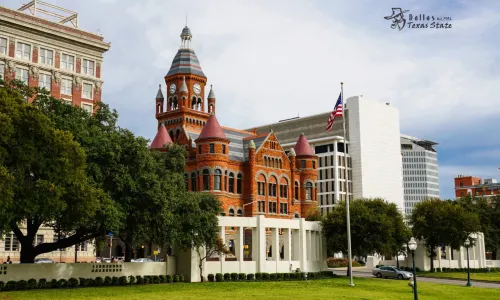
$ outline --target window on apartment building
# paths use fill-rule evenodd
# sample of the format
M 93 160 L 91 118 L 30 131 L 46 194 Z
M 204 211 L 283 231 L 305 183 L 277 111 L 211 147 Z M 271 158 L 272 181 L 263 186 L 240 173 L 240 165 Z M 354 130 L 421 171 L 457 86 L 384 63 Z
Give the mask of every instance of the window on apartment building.
M 5 64 L 2 62 L 0 62 L 0 77 L 1 79 L 5 79 Z
M 301 167 L 302 169 L 306 168 L 306 162 L 307 161 L 303 160 L 301 162 Z
M 322 157 L 320 157 L 318 158 L 319 162 L 319 167 L 320 169 L 323 165 L 323 159 L 325 158 Z
M 7 53 L 7 39 L 5 38 L 0 38 L 0 54 L 6 55 Z
M 287 194 L 288 186 L 285 184 L 281 185 L 280 186 L 280 197 L 283 198 L 287 198 Z
M 53 51 L 48 49 L 40 48 L 39 59 L 40 64 L 53 65 Z
M 12 247 L 12 234 L 7 234 L 4 239 L 4 251 L 11 251 Z
M 277 209 L 277 205 L 276 202 L 269 202 L 269 211 L 267 212 L 271 213 L 276 214 Z
M 288 214 L 287 205 L 287 203 L 280 203 L 280 214 Z
M 197 191 L 197 177 L 196 173 L 192 173 L 191 176 L 191 190 L 193 191 Z
M 258 212 L 264 213 L 265 211 L 265 201 L 258 201 Z
M 83 242 L 77 246 L 77 250 L 80 251 L 87 251 L 87 242 Z
M 44 236 L 42 235 L 37 235 L 36 240 L 36 245 L 39 245 L 43 243 L 44 241 Z
M 11 251 L 19 251 L 19 242 L 17 236 L 14 234 L 12 234 L 12 240 Z
M 320 195 L 320 205 L 323 205 L 323 195 Z
M 263 182 L 258 182 L 258 195 L 263 196 L 265 196 L 265 183 Z
M 28 84 L 28 80 L 29 76 L 28 71 L 27 69 L 20 68 L 16 68 L 16 79 L 21 81 L 25 84 L 27 85 Z
M 229 191 L 230 193 L 234 193 L 235 180 L 234 173 L 230 173 L 229 176 Z
M 83 59 L 82 62 L 82 73 L 88 75 L 94 76 L 94 61 L 86 60 L 88 59 Z
M 212 142 L 209 146 L 210 153 L 215 153 L 215 146 Z
M 71 80 L 66 78 L 62 78 L 61 81 L 61 94 L 68 95 L 72 95 L 72 82 Z
M 31 45 L 20 42 L 17 42 L 16 55 L 17 58 L 25 60 L 31 60 Z
M 209 185 L 209 179 L 210 175 L 209 174 L 209 170 L 205 169 L 204 168 L 202 175 L 203 173 L 203 190 L 209 190 L 210 186 Z
M 312 191 L 313 187 L 311 182 L 307 182 L 309 183 L 306 183 L 306 200 L 312 200 Z
M 39 77 L 39 88 L 44 89 L 48 90 L 46 91 L 51 91 L 51 75 L 45 74 L 40 74 Z
M 222 171 L 218 169 L 217 168 L 214 172 L 214 190 L 221 190 L 221 183 Z
M 61 68 L 67 70 L 73 71 L 74 69 L 74 56 L 66 54 L 62 54 L 61 57 Z
M 236 186 L 237 194 L 242 194 L 242 175 L 240 174 L 237 175 Z
M 81 105 L 82 110 L 87 111 L 85 112 L 92 113 L 93 111 L 93 106 L 91 104 L 87 104 L 83 103 Z
M 272 197 L 276 197 L 276 183 L 269 183 L 268 186 L 268 195 Z
M 92 99 L 92 84 L 87 83 L 83 83 L 82 96 L 84 98 L 88 99 Z

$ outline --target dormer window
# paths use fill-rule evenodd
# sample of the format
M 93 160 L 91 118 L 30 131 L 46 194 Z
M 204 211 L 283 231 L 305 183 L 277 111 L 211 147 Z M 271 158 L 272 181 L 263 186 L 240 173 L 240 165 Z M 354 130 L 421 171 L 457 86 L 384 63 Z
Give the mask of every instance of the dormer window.
M 222 153 L 225 154 L 226 154 L 226 146 L 224 145 L 222 145 Z

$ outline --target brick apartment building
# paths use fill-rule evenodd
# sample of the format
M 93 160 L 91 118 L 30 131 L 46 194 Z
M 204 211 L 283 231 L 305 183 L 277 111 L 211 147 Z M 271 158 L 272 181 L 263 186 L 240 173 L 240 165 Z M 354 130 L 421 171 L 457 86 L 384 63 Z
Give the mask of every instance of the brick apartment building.
M 309 210 L 317 207 L 316 190 L 317 166 L 317 158 L 304 135 L 296 136 L 297 141 L 294 150 L 287 155 L 273 132 L 258 135 L 254 132 L 241 130 L 220 126 L 216 116 L 216 98 L 212 87 L 205 102 L 205 94 L 207 79 L 202 70 L 195 52 L 190 46 L 192 35 L 187 25 L 182 31 L 180 47 L 165 78 L 167 89 L 165 98 L 160 86 L 156 98 L 156 118 L 158 122 L 158 132 L 151 145 L 151 149 L 162 149 L 165 145 L 173 142 L 181 145 L 185 145 L 189 152 L 185 177 L 189 191 L 207 191 L 217 195 L 223 204 L 224 216 L 251 216 L 262 215 L 273 218 L 297 218 L 305 216 Z
M 17 10 L 13 10 L 0 6 L 0 76 L 6 80 L 19 79 L 31 87 L 38 87 L 47 89 L 52 96 L 65 100 L 88 111 L 94 111 L 95 103 L 101 101 L 102 89 L 102 73 L 103 55 L 110 47 L 110 43 L 105 42 L 103 36 L 77 28 L 77 14 L 73 12 L 51 5 L 45 9 L 50 9 L 58 15 L 66 14 L 68 17 L 58 22 L 37 17 L 42 4 L 32 1 Z M 28 99 L 29 103 L 34 99 Z
M 474 196 L 483 197 L 490 197 L 500 195 L 500 183 L 498 183 L 496 179 L 484 179 L 477 177 L 460 175 L 454 178 L 455 190 L 455 196 L 458 198 L 469 195 Z
M 52 96 L 65 100 L 90 112 L 94 111 L 95 103 L 101 101 L 102 89 L 102 73 L 103 55 L 110 47 L 110 43 L 105 42 L 103 37 L 98 34 L 87 32 L 77 27 L 77 13 L 49 4 L 38 1 L 32 1 L 22 6 L 19 10 L 13 10 L 0 6 L 0 76 L 7 81 L 13 79 L 19 79 L 31 87 L 38 87 L 47 89 Z M 73 262 L 76 248 L 79 261 L 87 261 L 96 259 L 92 242 L 86 242 L 74 247 L 68 248 L 38 256 L 49 258 L 57 262 Z M 15 235 L 9 232 L 0 241 L 0 262 L 4 262 L 9 255 L 13 261 L 19 260 L 20 252 L 20 245 Z M 50 227 L 41 227 L 36 236 L 36 244 L 55 241 L 59 238 Z M 55 21 L 39 17 L 44 11 L 49 12 L 48 16 L 57 16 Z M 33 98 L 27 101 L 32 102 Z

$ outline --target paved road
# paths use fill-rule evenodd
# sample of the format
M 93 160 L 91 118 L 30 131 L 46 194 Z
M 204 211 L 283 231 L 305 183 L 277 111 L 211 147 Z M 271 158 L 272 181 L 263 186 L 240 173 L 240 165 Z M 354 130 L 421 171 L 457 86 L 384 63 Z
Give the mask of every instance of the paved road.
M 417 276 L 417 282 L 429 282 L 443 284 L 457 285 L 461 286 L 465 286 L 466 282 L 465 280 L 455 280 L 435 278 L 421 277 Z M 353 268 L 353 277 L 373 278 L 377 278 L 372 275 L 371 270 L 363 269 L 357 269 Z M 471 281 L 473 286 L 477 287 L 488 288 L 500 289 L 500 283 L 489 283 L 485 282 Z M 339 275 L 346 276 L 346 269 L 329 269 L 334 271 L 334 273 Z M 378 279 L 381 280 L 394 280 L 392 279 Z

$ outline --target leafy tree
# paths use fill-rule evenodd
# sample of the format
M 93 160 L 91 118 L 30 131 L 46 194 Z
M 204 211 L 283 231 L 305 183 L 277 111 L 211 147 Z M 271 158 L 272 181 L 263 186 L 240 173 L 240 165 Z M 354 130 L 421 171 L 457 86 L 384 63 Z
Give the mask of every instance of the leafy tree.
M 305 217 L 306 221 L 320 221 L 324 218 L 323 217 L 319 208 L 315 207 L 311 207 L 307 212 L 306 210 Z
M 442 244 L 448 245 L 455 249 L 465 245 L 465 241 L 469 238 L 470 234 L 480 231 L 480 226 L 478 214 L 468 211 L 458 204 L 451 201 L 444 201 L 436 199 L 419 202 L 414 208 L 410 219 L 413 235 L 417 238 L 425 242 L 427 252 L 429 256 L 431 264 L 431 273 L 434 269 L 434 259 L 436 255 L 435 249 Z
M 0 139 L 0 176 L 8 179 L 10 188 L 2 189 L 0 200 L 0 220 L 2 229 L 12 230 L 21 244 L 21 262 L 26 263 L 33 262 L 35 257 L 40 254 L 71 246 L 93 238 L 103 233 L 106 227 L 113 228 L 113 223 L 107 221 L 115 212 L 108 195 L 102 190 L 92 185 L 85 173 L 86 154 L 70 133 L 61 130 L 35 106 L 26 104 L 24 99 L 30 92 L 27 88 L 18 89 L 19 82 L 13 82 L 0 87 L 0 131 L 3 135 Z M 64 236 L 59 241 L 40 244 L 35 246 L 36 233 L 42 225 L 52 227 Z
M 498 252 L 498 248 L 500 244 L 500 196 L 486 197 L 473 197 L 469 195 L 456 200 L 457 203 L 468 211 L 476 214 L 479 216 L 481 227 L 481 231 L 484 235 L 486 251 L 496 253 Z
M 403 218 L 396 205 L 392 203 L 388 203 L 381 199 L 358 199 L 350 202 L 351 236 L 351 243 L 352 255 L 360 257 L 365 257 L 370 254 L 377 253 L 395 255 L 407 239 L 407 231 L 404 223 Z M 348 252 L 347 241 L 347 222 L 345 202 L 341 202 L 326 216 L 322 222 L 323 231 L 327 244 L 327 248 L 330 254 L 341 252 L 344 254 Z
M 150 151 L 147 146 L 148 141 L 141 137 L 137 137 L 130 131 L 117 126 L 118 113 L 109 109 L 107 105 L 101 104 L 95 114 L 91 115 L 76 107 L 68 105 L 47 95 L 42 94 L 37 97 L 37 105 L 56 123 L 59 128 L 72 132 L 76 139 L 88 154 L 87 159 L 87 172 L 91 181 L 110 196 L 119 213 L 122 217 L 114 232 L 126 245 L 125 262 L 131 261 L 134 247 L 146 242 L 161 244 L 172 241 L 172 233 L 177 225 L 173 220 L 174 203 L 182 203 L 186 195 L 185 191 L 184 171 L 186 151 L 180 146 L 174 145 L 170 146 L 167 152 Z
M 218 227 L 218 220 L 217 216 L 220 212 L 220 203 L 217 198 L 213 195 L 205 193 L 198 193 L 186 192 L 187 196 L 184 201 L 178 202 L 174 211 L 175 221 L 179 226 L 175 232 L 173 240 L 176 241 L 180 248 L 184 250 L 192 249 L 197 252 L 199 259 L 199 267 L 201 280 L 203 283 L 203 261 L 215 254 L 227 254 L 230 252 L 223 243 L 219 236 Z

